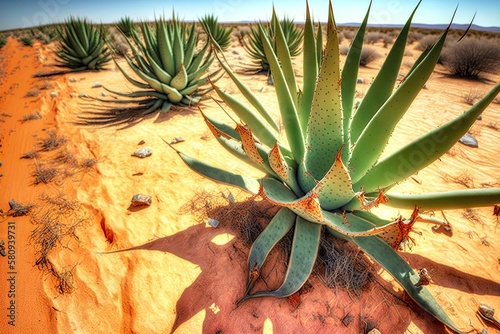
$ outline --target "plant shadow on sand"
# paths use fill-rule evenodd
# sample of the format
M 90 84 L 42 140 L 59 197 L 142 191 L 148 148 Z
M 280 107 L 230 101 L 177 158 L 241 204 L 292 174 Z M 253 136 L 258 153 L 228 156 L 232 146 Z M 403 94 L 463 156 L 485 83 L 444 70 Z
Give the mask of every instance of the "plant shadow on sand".
M 306 287 L 308 291 L 299 290 L 299 304 L 294 303 L 291 297 L 285 299 L 269 298 L 251 299 L 239 305 L 236 302 L 244 295 L 247 270 L 247 259 L 251 241 L 259 232 L 256 225 L 245 231 L 241 223 L 252 219 L 264 224 L 273 216 L 273 207 L 257 204 L 263 210 L 255 214 L 255 200 L 249 199 L 236 211 L 228 209 L 231 205 L 226 205 L 218 214 L 214 203 L 204 202 L 208 207 L 201 209 L 198 204 L 184 210 L 194 213 L 198 210 L 207 210 L 207 214 L 220 220 L 221 224 L 215 229 L 204 223 L 194 225 L 173 235 L 157 239 L 142 245 L 116 252 L 144 250 L 170 253 L 196 265 L 201 272 L 193 283 L 183 291 L 176 303 L 175 319 L 170 332 L 182 331 L 183 326 L 203 310 L 205 314 L 202 333 L 262 332 L 266 321 L 270 321 L 278 332 L 285 332 L 299 328 L 306 331 L 337 328 L 339 333 L 366 332 L 367 324 L 372 324 L 381 330 L 397 326 L 398 329 L 407 329 L 415 315 L 405 318 L 404 312 L 413 312 L 430 326 L 435 328 L 436 333 L 443 330 L 443 326 L 415 305 L 407 304 L 398 296 L 387 290 L 379 289 L 378 284 L 371 284 L 356 297 L 342 289 L 332 289 L 322 285 L 317 275 L 313 275 Z M 286 269 L 287 250 L 278 248 L 270 257 L 259 278 L 260 289 L 276 289 Z M 473 281 L 478 288 L 473 291 L 482 294 L 499 293 L 484 286 L 493 286 L 489 280 L 448 267 L 442 267 L 431 260 L 412 254 L 406 254 L 411 262 L 426 263 L 426 266 L 439 269 L 440 274 L 462 278 L 467 281 Z M 373 310 L 370 305 L 376 294 L 383 294 L 386 301 L 382 306 L 379 301 Z M 343 318 L 346 315 L 358 315 L 350 328 L 342 324 Z M 239 216 L 239 222 L 234 221 L 238 212 L 242 213 L 243 208 L 248 211 Z M 222 236 L 227 242 L 216 242 Z M 248 212 L 254 213 L 254 216 L 244 216 Z M 300 295 L 309 294 L 302 301 Z M 243 203 L 236 203 L 232 206 L 237 206 Z M 400 316 L 393 316 L 396 311 Z

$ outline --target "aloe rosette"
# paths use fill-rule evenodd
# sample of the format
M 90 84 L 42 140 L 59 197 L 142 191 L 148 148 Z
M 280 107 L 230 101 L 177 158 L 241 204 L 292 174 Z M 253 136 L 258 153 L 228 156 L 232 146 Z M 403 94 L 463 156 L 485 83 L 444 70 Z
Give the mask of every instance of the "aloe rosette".
M 100 70 L 105 64 L 111 60 L 111 54 L 105 43 L 105 34 L 102 27 L 97 27 L 85 19 L 71 17 L 67 22 L 56 29 L 60 39 L 58 43 L 57 59 L 59 66 L 66 67 L 76 70 Z
M 179 155 L 191 169 L 215 181 L 234 186 L 261 197 L 281 208 L 254 243 L 249 253 L 247 289 L 241 302 L 250 298 L 270 296 L 281 297 L 290 295 L 299 290 L 310 275 L 317 256 L 321 234 L 325 230 L 337 237 L 351 241 L 388 271 L 401 285 L 416 303 L 454 331 L 460 332 L 427 289 L 419 284 L 419 276 L 397 252 L 402 244 L 413 241 L 409 234 L 416 222 L 448 224 L 433 217 L 424 217 L 421 210 L 439 210 L 493 205 L 500 202 L 500 188 L 478 189 L 422 194 L 402 194 L 391 191 L 392 187 L 430 164 L 448 151 L 469 128 L 500 91 L 500 82 L 478 102 L 460 116 L 419 137 L 388 155 L 382 155 L 391 134 L 433 71 L 448 33 L 447 28 L 431 49 L 419 57 L 404 81 L 395 88 L 413 13 L 401 31 L 378 74 L 358 107 L 354 109 L 354 97 L 360 55 L 370 7 L 353 41 L 344 66 L 340 68 L 337 30 L 330 2 L 325 50 L 315 32 L 307 6 L 304 33 L 303 88 L 298 89 L 285 37 L 274 13 L 272 23 L 276 29 L 276 50 L 260 25 L 262 43 L 274 77 L 277 99 L 285 134 L 280 136 L 280 129 L 268 110 L 259 100 L 235 75 L 229 66 L 219 56 L 220 63 L 248 102 L 242 102 L 217 87 L 213 87 L 221 99 L 231 108 L 241 121 L 234 127 L 202 114 L 208 126 L 221 145 L 235 156 L 266 174 L 258 180 L 212 166 L 178 151 Z M 255 281 L 268 253 L 290 229 L 294 230 L 293 243 L 287 270 L 281 286 L 275 290 L 253 291 Z M 412 216 L 391 221 L 376 215 L 369 209 L 381 204 L 413 210 Z
M 168 21 L 162 18 L 156 19 L 152 27 L 146 21 L 141 24 L 140 34 L 136 29 L 130 30 L 130 38 L 123 34 L 129 44 L 131 53 L 124 55 L 128 68 L 115 60 L 115 64 L 128 82 L 138 89 L 130 92 L 119 92 L 103 87 L 109 92 L 120 97 L 111 99 L 92 98 L 93 100 L 108 103 L 118 107 L 106 112 L 89 112 L 83 118 L 85 124 L 98 125 L 129 123 L 156 111 L 168 112 L 173 105 L 189 106 L 197 104 L 205 94 L 213 89 L 207 84 L 210 79 L 215 82 L 219 78 L 215 77 L 220 70 L 210 72 L 209 68 L 213 62 L 214 58 L 208 38 L 202 46 L 198 48 L 198 35 L 195 24 L 187 24 L 178 20 L 173 13 L 173 18 Z M 132 108 L 120 107 L 131 103 L 137 106 Z
M 200 19 L 200 23 L 202 26 L 206 34 L 209 35 L 212 40 L 213 41 L 218 44 L 220 48 L 224 51 L 228 49 L 231 44 L 231 34 L 234 28 L 229 27 L 225 27 L 221 25 L 218 21 L 217 17 L 210 15 L 205 15 Z
M 269 71 L 269 63 L 263 42 L 262 41 L 262 34 L 266 33 L 274 50 L 276 43 L 276 24 L 267 24 L 264 30 L 260 29 L 261 25 L 260 22 L 257 27 L 253 26 L 250 27 L 250 32 L 244 40 L 243 46 L 254 62 L 257 67 L 262 71 Z M 300 54 L 301 50 L 303 35 L 303 31 L 297 27 L 292 19 L 285 17 L 279 22 L 291 57 L 294 57 Z

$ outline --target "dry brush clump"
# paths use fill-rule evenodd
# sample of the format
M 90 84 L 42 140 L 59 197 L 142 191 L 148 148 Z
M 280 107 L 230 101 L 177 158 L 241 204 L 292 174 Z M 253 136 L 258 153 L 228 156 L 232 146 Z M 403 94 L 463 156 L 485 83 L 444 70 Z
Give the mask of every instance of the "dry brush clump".
M 361 51 L 361 53 L 359 63 L 360 66 L 367 66 L 368 64 L 381 57 L 381 55 L 373 48 L 368 47 L 364 47 Z
M 453 43 L 447 46 L 443 52 L 442 61 L 443 65 L 451 75 L 466 78 L 478 78 L 487 73 L 498 73 L 500 69 L 500 46 L 497 42 L 482 38 L 467 38 L 457 42 Z
M 65 249 L 69 249 L 72 242 L 79 241 L 78 237 L 76 233 L 77 228 L 83 225 L 85 218 L 80 209 L 80 204 L 76 201 L 69 200 L 62 192 L 54 195 L 49 195 L 44 193 L 40 196 L 41 208 L 31 216 L 31 223 L 36 226 L 31 233 L 29 240 L 30 244 L 34 246 L 35 252 L 35 265 L 44 273 L 49 273 L 55 281 L 56 288 L 60 294 L 70 293 L 74 290 L 72 270 L 57 270 L 50 258 L 53 253 L 58 250 Z

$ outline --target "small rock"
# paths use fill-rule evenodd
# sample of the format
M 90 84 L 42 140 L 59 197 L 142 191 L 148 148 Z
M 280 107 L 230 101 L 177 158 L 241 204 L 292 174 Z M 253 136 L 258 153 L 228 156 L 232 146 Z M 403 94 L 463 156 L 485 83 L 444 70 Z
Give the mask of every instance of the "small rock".
M 238 60 L 243 60 L 244 58 L 244 57 L 240 55 L 240 56 L 237 57 Z
M 272 75 L 268 75 L 267 84 L 273 86 L 274 84 L 273 78 Z
M 461 138 L 460 137 L 459 142 L 465 145 L 471 147 L 476 148 L 478 147 L 478 143 L 476 139 L 472 136 L 468 134 L 466 134 Z
M 134 195 L 131 201 L 131 205 L 135 207 L 140 206 L 150 206 L 152 202 L 151 197 L 146 195 L 141 194 L 137 194 L 135 195 Z
M 363 78 L 357 78 L 357 83 L 359 84 L 363 84 L 364 82 Z
M 171 146 L 173 144 L 174 144 L 178 143 L 183 142 L 185 141 L 183 137 L 176 137 L 170 141 Z
M 101 95 L 104 97 L 108 95 L 104 92 L 101 92 Z
M 0 168 L 3 164 L 2 161 L 0 161 Z
M 482 115 L 478 115 L 480 116 L 477 116 L 477 120 L 482 120 Z
M 73 83 L 77 81 L 74 77 L 72 77 L 68 79 L 71 83 Z
M 92 88 L 98 88 L 102 87 L 102 84 L 96 81 L 92 86 Z
M 144 158 L 149 156 L 152 155 L 152 149 L 149 147 L 144 147 L 137 150 L 132 155 L 140 158 Z
M 232 53 L 236 55 L 240 54 L 237 52 L 239 51 L 234 50 L 232 50 Z
M 424 84 L 422 88 L 425 89 L 427 89 L 427 87 L 428 89 L 427 84 Z
M 88 97 L 88 95 L 84 93 L 80 93 L 79 96 L 80 97 Z
M 211 218 L 208 219 L 208 224 L 213 227 L 216 228 L 218 227 L 220 222 L 218 220 Z
M 53 98 L 58 96 L 56 92 L 50 92 L 50 96 Z
M 144 142 L 146 141 L 142 140 L 136 145 L 143 145 L 146 143 Z

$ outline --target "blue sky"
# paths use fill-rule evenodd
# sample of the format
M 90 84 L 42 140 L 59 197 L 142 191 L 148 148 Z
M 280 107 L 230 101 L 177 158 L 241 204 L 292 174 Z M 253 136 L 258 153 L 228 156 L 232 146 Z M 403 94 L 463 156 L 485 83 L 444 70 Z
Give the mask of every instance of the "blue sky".
M 287 15 L 298 21 L 303 21 L 305 14 L 305 0 L 188 0 L 181 1 L 157 0 L 134 1 L 107 0 L 0 0 L 0 30 L 28 27 L 43 24 L 62 22 L 71 15 L 87 18 L 95 22 L 112 23 L 127 15 L 136 20 L 150 19 L 165 12 L 168 18 L 173 7 L 180 17 L 186 20 L 194 20 L 208 13 L 215 14 L 221 22 L 267 20 L 270 16 L 273 3 L 279 15 Z M 478 11 L 474 23 L 483 26 L 500 26 L 500 0 L 423 0 L 413 22 L 434 24 L 448 23 L 455 8 L 459 3 L 459 8 L 454 23 L 469 23 L 475 11 Z M 369 23 L 384 24 L 404 24 L 418 0 L 374 0 Z M 332 0 L 335 16 L 337 23 L 361 22 L 370 0 Z M 308 0 L 315 20 L 327 21 L 328 0 Z

